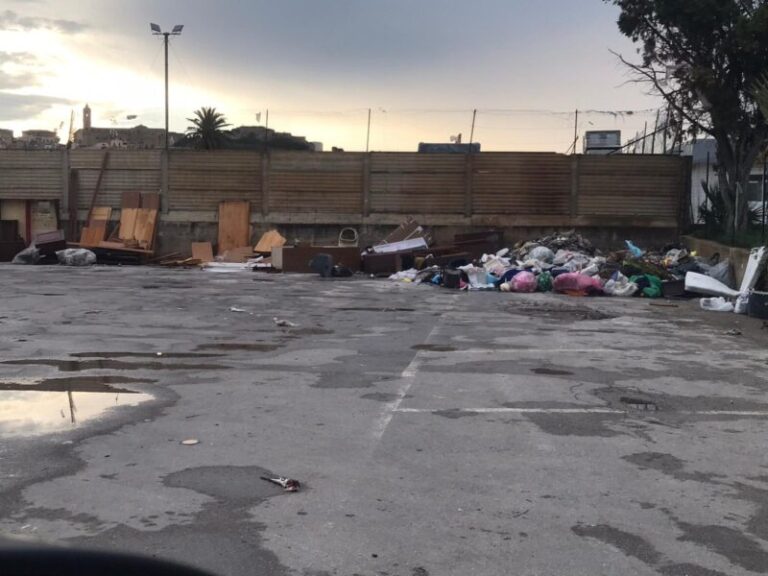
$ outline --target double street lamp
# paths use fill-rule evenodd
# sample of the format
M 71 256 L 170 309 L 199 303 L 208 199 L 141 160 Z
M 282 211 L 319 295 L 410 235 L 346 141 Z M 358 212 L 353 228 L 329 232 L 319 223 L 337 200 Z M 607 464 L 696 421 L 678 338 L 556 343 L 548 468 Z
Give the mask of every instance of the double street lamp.
M 168 151 L 169 147 L 169 108 L 168 85 L 168 45 L 170 36 L 176 36 L 180 35 L 183 29 L 183 25 L 175 25 L 171 32 L 163 32 L 160 27 L 160 26 L 154 23 L 150 23 L 151 30 L 153 35 L 162 35 L 164 38 L 165 74 L 165 150 Z

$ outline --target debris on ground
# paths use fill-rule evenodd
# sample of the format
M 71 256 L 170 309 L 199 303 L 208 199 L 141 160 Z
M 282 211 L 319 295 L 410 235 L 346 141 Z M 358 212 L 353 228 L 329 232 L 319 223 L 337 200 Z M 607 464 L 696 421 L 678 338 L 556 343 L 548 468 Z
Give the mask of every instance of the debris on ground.
M 192 259 L 198 260 L 202 263 L 210 262 L 214 260 L 213 251 L 211 242 L 192 242 L 191 245 Z
M 298 327 L 298 324 L 295 323 L 288 320 L 282 319 L 276 318 L 278 317 L 273 317 L 273 321 L 277 327 Z
M 285 477 L 272 478 L 265 476 L 261 476 L 260 479 L 264 480 L 282 487 L 286 492 L 298 492 L 301 486 L 300 482 L 297 480 Z
M 724 335 L 733 336 L 740 336 L 742 335 L 742 331 L 738 329 L 731 329 L 724 332 L 723 333 Z
M 35 264 L 39 261 L 41 257 L 40 252 L 33 244 L 18 253 L 14 256 L 11 262 L 12 264 L 16 264 L 31 265 Z
M 68 243 L 71 248 L 86 248 L 94 252 L 99 260 L 131 262 L 154 255 L 154 246 L 159 215 L 160 203 L 159 193 L 124 192 L 122 196 L 119 222 L 112 223 L 112 207 L 95 205 L 99 182 L 94 193 L 86 225 L 81 231 L 79 243 Z
M 437 286 L 452 290 L 491 291 L 522 294 L 553 292 L 575 297 L 598 296 L 678 299 L 700 297 L 699 305 L 703 310 L 738 313 L 768 319 L 768 294 L 754 290 L 768 262 L 768 248 L 762 247 L 752 249 L 740 287 L 735 285 L 732 263 L 716 254 L 707 260 L 679 244 L 670 244 L 657 249 L 626 239 L 616 251 L 600 251 L 575 228 L 505 245 L 501 229 L 455 234 L 452 240 L 441 237 L 437 242 L 430 232 L 410 216 L 374 244 L 358 248 L 360 237 L 354 228 L 344 228 L 338 238 L 321 245 L 296 240 L 291 243 L 276 229 L 269 229 L 252 245 L 249 201 L 224 201 L 219 204 L 218 242 L 192 242 L 189 251 L 154 257 L 153 248 L 160 202 L 158 194 L 123 193 L 119 224 L 112 225 L 112 208 L 96 205 L 97 186 L 80 243 L 72 249 L 52 251 L 64 265 L 91 265 L 95 259 L 135 257 L 131 263 L 147 262 L 167 267 L 199 267 L 208 272 L 251 272 L 255 270 L 319 274 L 323 278 L 347 278 L 359 272 L 408 284 Z M 14 263 L 41 264 L 50 251 L 63 243 L 63 231 L 40 234 L 31 246 L 15 254 Z M 18 228 L 0 221 L 0 244 L 17 240 Z M 276 326 L 295 327 L 293 322 L 274 318 Z M 231 312 L 246 312 L 233 306 Z
M 181 444 L 187 446 L 191 446 L 199 444 L 200 442 L 198 439 L 194 438 L 190 438 L 181 441 Z
M 82 248 L 69 248 L 55 252 L 60 265 L 73 266 L 90 266 L 96 264 L 97 258 L 96 254 L 89 250 Z
M 277 230 L 273 229 L 264 233 L 256 245 L 253 250 L 256 253 L 266 255 L 271 255 L 272 249 L 278 247 L 285 245 L 287 241 Z
M 705 310 L 720 312 L 734 312 L 734 305 L 723 297 L 719 296 L 720 297 L 702 298 L 700 301 L 700 307 Z
M 762 247 L 753 249 L 740 287 L 735 289 L 731 262 L 716 255 L 710 259 L 701 258 L 681 245 L 668 245 L 659 250 L 651 250 L 627 240 L 623 249 L 610 252 L 600 252 L 583 236 L 572 230 L 518 243 L 510 249 L 494 245 L 495 250 L 475 256 L 468 252 L 459 254 L 458 240 L 451 246 L 429 246 L 428 253 L 412 248 L 383 254 L 363 253 L 363 270 L 375 277 L 385 272 L 390 280 L 413 284 L 427 284 L 462 290 L 494 290 L 513 293 L 545 292 L 552 291 L 572 296 L 588 296 L 639 297 L 653 299 L 691 298 L 698 294 L 708 296 L 700 301 L 702 309 L 746 313 L 754 307 L 751 315 L 768 318 L 768 295 L 753 290 L 766 265 L 768 250 Z M 386 238 L 401 243 L 403 237 L 429 238 L 410 220 L 399 227 L 400 236 Z M 483 237 L 488 238 L 500 239 L 487 232 Z

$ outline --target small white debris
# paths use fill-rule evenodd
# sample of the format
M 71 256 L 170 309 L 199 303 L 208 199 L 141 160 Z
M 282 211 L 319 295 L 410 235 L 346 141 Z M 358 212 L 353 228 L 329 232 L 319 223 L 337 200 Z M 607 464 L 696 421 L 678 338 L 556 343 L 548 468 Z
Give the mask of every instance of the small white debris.
M 247 311 L 244 309 L 232 306 L 232 307 L 229 308 L 229 311 L 234 312 L 243 313 Z
M 278 317 L 273 317 L 273 321 L 277 326 L 282 327 L 297 327 L 298 325 L 288 320 L 282 319 L 276 318 Z
M 189 438 L 191 439 L 186 439 L 181 442 L 181 444 L 187 446 L 191 446 L 199 444 L 200 442 L 199 440 L 194 438 Z

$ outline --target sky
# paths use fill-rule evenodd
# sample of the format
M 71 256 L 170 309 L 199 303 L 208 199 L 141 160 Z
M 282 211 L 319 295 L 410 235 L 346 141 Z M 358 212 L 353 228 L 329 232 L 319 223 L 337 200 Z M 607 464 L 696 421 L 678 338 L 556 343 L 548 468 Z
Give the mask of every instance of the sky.
M 61 136 L 68 132 L 71 110 L 75 111 L 74 129 L 82 127 L 82 106 L 91 105 L 94 126 L 164 126 L 164 66 L 162 38 L 151 35 L 150 21 L 166 30 L 183 23 L 183 34 L 170 40 L 170 130 L 184 132 L 194 109 L 213 105 L 234 125 L 265 125 L 269 109 L 269 127 L 347 150 L 397 150 L 416 151 L 419 142 L 445 142 L 460 133 L 466 143 L 472 132 L 473 110 L 477 110 L 473 138 L 485 150 L 540 150 L 565 152 L 574 141 L 575 109 L 580 110 L 578 130 L 621 129 L 624 141 L 653 123 L 660 101 L 630 79 L 612 51 L 634 57 L 636 48 L 616 28 L 617 8 L 597 0 L 216 0 L 0 0 L 0 127 L 14 129 L 58 129 Z M 371 109 L 370 133 L 366 124 Z

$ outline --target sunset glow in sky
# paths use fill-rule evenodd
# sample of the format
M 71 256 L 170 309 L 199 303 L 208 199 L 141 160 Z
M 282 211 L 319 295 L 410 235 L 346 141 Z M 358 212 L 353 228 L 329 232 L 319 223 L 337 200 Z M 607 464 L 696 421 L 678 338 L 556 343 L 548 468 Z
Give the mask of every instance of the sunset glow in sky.
M 185 24 L 182 36 L 173 38 L 169 59 L 171 80 L 171 130 L 183 132 L 194 109 L 214 105 L 234 125 L 265 124 L 265 109 L 270 111 L 270 127 L 350 150 L 364 150 L 368 108 L 372 108 L 371 145 L 372 150 L 415 150 L 419 141 L 445 141 L 459 132 L 468 141 L 473 108 L 479 109 L 474 137 L 487 150 L 551 150 L 565 152 L 573 137 L 573 110 L 634 110 L 633 116 L 583 113 L 580 129 L 622 129 L 625 140 L 653 121 L 658 101 L 631 82 L 610 49 L 632 57 L 635 48 L 616 29 L 617 10 L 599 0 L 266 0 L 205 2 L 201 0 L 0 0 L 0 127 L 20 130 L 32 128 L 68 130 L 70 111 L 75 109 L 75 128 L 81 127 L 81 108 L 89 102 L 95 126 L 163 125 L 163 59 L 161 38 L 150 35 L 150 21 L 169 29 L 175 24 Z

